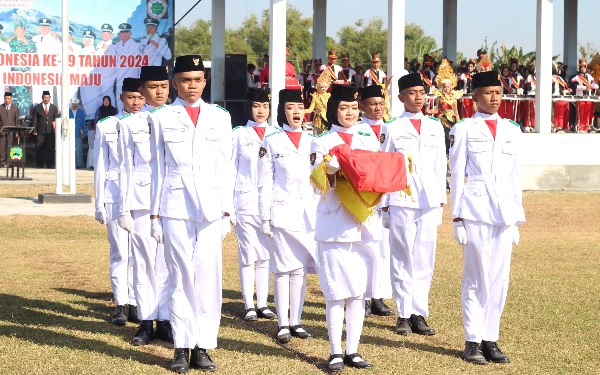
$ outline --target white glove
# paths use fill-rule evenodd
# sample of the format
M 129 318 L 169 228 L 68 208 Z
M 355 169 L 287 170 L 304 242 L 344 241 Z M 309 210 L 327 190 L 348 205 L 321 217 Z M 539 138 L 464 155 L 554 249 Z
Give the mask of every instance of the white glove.
M 515 245 L 519 245 L 520 239 L 520 234 L 519 230 L 517 226 L 514 227 L 513 240 L 513 244 Z
M 456 241 L 459 245 L 463 245 L 467 244 L 467 238 L 466 229 L 465 229 L 462 221 L 457 221 L 459 222 L 453 222 L 453 236 Z
M 386 211 L 381 211 L 381 216 L 383 228 L 390 229 L 390 216 L 389 209 L 386 213 Z
M 156 219 L 151 219 L 151 237 L 153 237 L 157 242 L 158 243 L 163 243 L 163 233 L 162 224 L 160 218 L 154 218 Z
M 231 214 L 230 213 L 229 220 L 231 224 L 231 225 L 236 226 L 237 222 L 236 216 Z
M 106 209 L 103 207 L 101 208 L 96 209 L 95 216 L 95 220 L 96 220 L 101 224 L 106 224 L 107 222 L 106 215 L 107 217 Z
M 326 168 L 326 173 L 329 174 L 334 174 L 340 170 L 341 168 L 336 156 L 334 155 L 330 160 L 325 162 Z
M 231 228 L 230 223 L 231 218 L 226 216 L 223 216 L 222 221 L 222 241 L 225 239 L 226 235 L 230 233 L 231 232 Z M 235 220 L 235 219 L 236 218 L 232 219 Z
M 268 220 L 264 220 L 266 221 L 262 221 L 261 228 L 262 233 L 266 235 L 269 238 L 273 238 L 273 234 L 271 228 L 270 221 Z
M 118 225 L 122 228 L 128 232 L 133 232 L 134 228 L 134 221 L 130 213 L 122 213 L 119 218 L 117 222 Z

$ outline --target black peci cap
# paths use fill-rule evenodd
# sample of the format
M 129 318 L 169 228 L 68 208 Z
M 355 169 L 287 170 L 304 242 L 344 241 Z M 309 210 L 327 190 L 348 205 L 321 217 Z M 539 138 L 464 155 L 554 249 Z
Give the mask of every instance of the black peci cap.
M 365 87 L 362 91 L 361 96 L 361 100 L 363 100 L 374 97 L 385 98 L 385 90 L 383 86 L 379 85 L 373 85 Z
M 270 102 L 271 98 L 271 93 L 270 89 L 254 88 L 252 88 L 252 87 L 248 89 L 248 93 L 247 100 L 251 102 L 262 102 L 260 103 Z
M 493 71 L 488 72 L 482 72 L 474 75 L 472 82 L 473 89 L 481 87 L 492 87 L 501 86 L 501 83 L 499 79 L 498 73 Z
M 8 96 L 12 97 L 13 96 L 12 92 L 5 92 L 4 96 L 6 96 L 4 97 Z
M 140 79 L 136 78 L 124 78 L 123 82 L 122 91 L 134 92 L 138 92 L 138 91 L 140 87 Z
M 173 73 L 189 72 L 194 71 L 204 71 L 204 67 L 202 59 L 200 55 L 184 55 L 182 56 L 178 56 L 176 59 L 174 68 Z
M 413 87 L 424 86 L 423 83 L 421 76 L 419 73 L 411 73 L 403 76 L 399 78 L 398 83 L 399 91 L 401 91 L 407 88 Z
M 304 103 L 304 100 L 302 94 L 302 90 L 296 89 L 284 89 L 279 91 L 279 103 L 282 105 L 286 103 L 287 102 L 300 103 Z
M 162 81 L 169 80 L 167 69 L 165 66 L 141 66 L 140 79 L 141 82 L 154 81 Z
M 50 92 L 48 91 L 43 91 L 42 96 L 49 95 L 50 95 Z
M 350 102 L 357 101 L 358 95 L 357 87 L 354 85 L 334 84 L 330 87 L 332 87 L 330 100 L 337 101 L 343 101 Z

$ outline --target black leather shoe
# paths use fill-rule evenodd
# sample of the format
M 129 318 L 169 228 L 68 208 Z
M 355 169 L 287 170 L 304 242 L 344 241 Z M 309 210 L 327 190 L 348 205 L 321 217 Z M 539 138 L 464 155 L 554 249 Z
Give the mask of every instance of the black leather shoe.
M 372 314 L 380 316 L 388 316 L 393 314 L 394 312 L 387 306 L 385 304 L 382 299 L 372 299 L 371 302 L 371 310 Z
M 142 322 L 141 321 L 138 316 L 137 310 L 137 306 L 133 305 L 129 305 L 129 310 L 128 317 L 127 321 L 137 324 L 139 324 Z
M 257 317 L 259 318 L 272 320 L 277 316 L 267 307 L 262 307 L 264 308 L 260 308 L 256 311 L 257 313 Z
M 122 326 L 126 324 L 128 317 L 129 309 L 128 305 L 117 305 L 113 314 L 113 316 L 111 320 L 112 324 L 120 326 Z
M 372 315 L 371 304 L 371 300 L 369 299 L 365 299 L 365 317 L 370 317 Z
M 312 337 L 312 335 L 305 330 L 301 325 L 290 326 L 290 331 L 292 336 L 298 337 L 302 339 L 307 339 Z
M 173 344 L 174 343 L 173 339 L 172 328 L 170 322 L 170 321 L 157 320 L 156 325 L 156 327 L 155 338 L 162 341 Z
M 349 365 L 347 366 L 357 368 L 364 369 L 369 369 L 373 367 L 373 365 L 363 359 L 362 358 L 359 353 L 356 353 L 352 354 L 346 354 L 344 357 L 344 364 Z
M 205 349 L 199 348 L 197 346 L 191 351 L 190 366 L 195 369 L 199 369 L 206 372 L 212 372 L 217 370 L 217 367 L 211 359 L 207 353 Z
M 188 373 L 190 369 L 189 362 L 189 348 L 175 348 L 174 353 L 174 360 L 170 368 L 172 372 L 181 373 Z
M 498 347 L 496 342 L 486 341 L 482 341 L 481 346 L 482 354 L 486 360 L 495 363 L 510 363 L 509 357 L 506 356 Z
M 153 320 L 144 320 L 139 327 L 138 331 L 132 340 L 132 344 L 135 346 L 140 346 L 149 344 L 153 340 L 155 339 L 155 334 L 153 328 Z
M 256 309 L 252 308 L 248 308 L 250 309 L 247 309 L 244 317 L 244 321 L 254 321 L 258 320 L 258 315 L 257 317 Z
M 277 340 L 281 343 L 286 343 L 290 341 L 291 339 L 290 327 L 288 326 L 282 326 L 278 328 L 277 336 Z M 287 332 L 282 332 L 282 330 L 287 330 Z
M 479 343 L 475 342 L 465 341 L 465 348 L 463 353 L 461 357 L 464 361 L 475 364 L 484 365 L 487 363 L 479 347 Z
M 333 372 L 338 372 L 343 370 L 344 368 L 344 360 L 343 362 L 344 356 L 341 354 L 331 354 L 328 360 L 328 369 Z M 342 360 L 332 364 L 331 361 L 338 358 Z
M 435 334 L 435 330 L 429 327 L 426 322 L 424 317 L 420 315 L 416 315 L 412 314 L 410 319 L 410 323 L 411 327 L 413 333 L 430 336 Z
M 410 322 L 408 318 L 404 318 L 398 317 L 395 329 L 395 332 L 400 335 L 406 336 L 410 336 L 412 334 L 412 330 L 410 324 Z

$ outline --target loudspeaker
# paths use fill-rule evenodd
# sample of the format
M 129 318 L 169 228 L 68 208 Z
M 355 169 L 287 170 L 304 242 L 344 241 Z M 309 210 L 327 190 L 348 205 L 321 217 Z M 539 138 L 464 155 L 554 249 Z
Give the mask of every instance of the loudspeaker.
M 247 70 L 247 56 L 244 54 L 226 54 L 225 59 L 225 100 L 247 100 L 246 74 Z
M 243 109 L 245 101 L 236 101 L 224 101 L 224 108 L 230 113 L 232 126 L 233 127 L 246 125 L 247 121 L 245 114 Z

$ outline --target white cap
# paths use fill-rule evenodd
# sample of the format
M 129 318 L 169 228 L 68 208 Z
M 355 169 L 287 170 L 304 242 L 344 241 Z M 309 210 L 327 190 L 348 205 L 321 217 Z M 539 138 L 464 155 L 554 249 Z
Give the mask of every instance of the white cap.
M 73 98 L 71 101 L 71 105 L 74 106 L 79 106 L 80 102 L 80 100 L 76 98 Z

